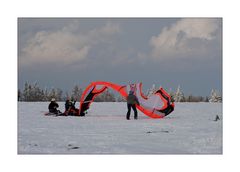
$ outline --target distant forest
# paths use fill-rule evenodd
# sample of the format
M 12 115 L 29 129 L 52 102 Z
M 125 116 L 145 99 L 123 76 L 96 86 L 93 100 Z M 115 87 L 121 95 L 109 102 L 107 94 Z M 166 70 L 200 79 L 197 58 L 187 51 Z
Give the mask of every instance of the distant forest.
M 72 88 L 72 90 L 64 92 L 59 88 L 44 89 L 40 88 L 37 82 L 30 84 L 32 83 L 25 82 L 25 84 L 23 90 L 18 89 L 18 101 L 34 102 L 41 101 L 50 101 L 52 97 L 53 98 L 54 98 L 58 101 L 64 101 L 68 98 L 75 99 L 73 100 L 79 101 L 83 92 L 83 89 L 78 86 L 77 85 Z M 177 89 L 174 93 L 174 91 L 168 91 L 171 96 L 173 102 L 222 102 L 222 96 L 220 95 L 219 94 L 217 90 L 212 89 L 212 90 L 209 96 L 203 97 L 204 96 L 199 96 L 189 95 L 185 96 L 183 92 L 181 90 L 179 85 Z M 125 102 L 125 100 L 122 96 L 114 94 L 115 93 L 108 89 L 94 99 L 95 102 Z M 153 84 L 152 88 L 148 89 L 145 94 L 148 97 L 152 95 L 157 90 L 155 86 Z

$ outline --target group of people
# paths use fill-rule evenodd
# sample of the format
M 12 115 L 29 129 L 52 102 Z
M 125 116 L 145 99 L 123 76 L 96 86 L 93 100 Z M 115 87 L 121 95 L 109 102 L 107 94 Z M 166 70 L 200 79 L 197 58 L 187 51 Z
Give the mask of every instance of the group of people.
M 57 109 L 59 106 L 55 99 L 56 98 L 52 98 L 50 103 L 48 107 L 50 113 L 51 113 L 61 116 L 59 115 L 66 116 L 77 116 L 79 113 L 79 109 L 75 108 L 75 105 L 76 101 L 74 100 L 70 100 L 68 97 L 65 103 L 65 112 L 63 113 Z M 134 94 L 134 91 L 129 91 L 129 93 L 127 97 L 127 108 L 128 110 L 126 115 L 126 119 L 129 120 L 130 120 L 131 109 L 133 109 L 134 113 L 134 118 L 135 120 L 138 119 L 138 113 L 136 108 L 136 104 L 139 105 L 139 102 L 137 98 Z
M 65 112 L 62 113 L 61 111 L 57 109 L 59 106 L 55 99 L 56 98 L 52 98 L 50 103 L 48 107 L 49 111 L 49 113 L 50 113 L 61 116 L 61 115 L 64 116 L 74 116 L 78 115 L 79 111 L 79 109 L 75 108 L 75 105 L 76 101 L 74 100 L 70 100 L 70 98 L 67 98 L 66 102 L 65 103 Z

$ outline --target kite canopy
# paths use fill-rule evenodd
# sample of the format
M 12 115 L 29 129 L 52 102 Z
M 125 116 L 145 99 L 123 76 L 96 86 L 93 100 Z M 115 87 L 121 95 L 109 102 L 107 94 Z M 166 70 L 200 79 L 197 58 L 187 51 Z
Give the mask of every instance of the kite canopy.
M 86 88 L 81 97 L 80 101 L 80 105 L 79 116 L 84 116 L 86 112 L 89 108 L 91 103 L 93 102 L 95 97 L 105 91 L 107 88 L 111 88 L 118 92 L 126 99 L 128 95 L 128 92 L 131 91 L 135 94 L 139 101 L 140 105 L 136 105 L 136 107 L 146 115 L 152 118 L 162 118 L 167 115 L 171 113 L 174 109 L 174 103 L 170 101 L 172 100 L 170 96 L 164 89 L 160 87 L 156 92 L 149 97 L 148 98 L 143 95 L 142 90 L 142 83 L 131 84 L 127 85 L 123 85 L 123 86 L 108 82 L 100 81 L 96 81 L 98 82 L 93 82 Z

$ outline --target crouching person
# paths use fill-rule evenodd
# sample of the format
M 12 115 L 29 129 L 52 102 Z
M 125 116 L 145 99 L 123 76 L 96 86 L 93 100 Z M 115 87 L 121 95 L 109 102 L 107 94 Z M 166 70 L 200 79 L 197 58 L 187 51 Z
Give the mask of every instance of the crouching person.
M 75 103 L 77 102 L 73 100 L 71 101 L 68 97 L 65 103 L 65 110 L 64 114 L 67 116 L 77 116 L 79 112 L 79 109 L 75 108 Z

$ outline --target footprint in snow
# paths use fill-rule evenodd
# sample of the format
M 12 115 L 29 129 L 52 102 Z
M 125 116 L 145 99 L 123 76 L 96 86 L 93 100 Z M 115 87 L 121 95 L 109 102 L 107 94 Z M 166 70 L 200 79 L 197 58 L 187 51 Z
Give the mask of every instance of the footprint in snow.
M 162 132 L 165 133 L 169 133 L 169 131 L 167 130 L 162 130 L 160 131 L 150 131 L 146 132 L 147 134 L 154 133 L 158 133 Z
M 79 149 L 81 147 L 75 146 L 71 145 L 73 144 L 68 144 L 68 150 L 75 149 Z

